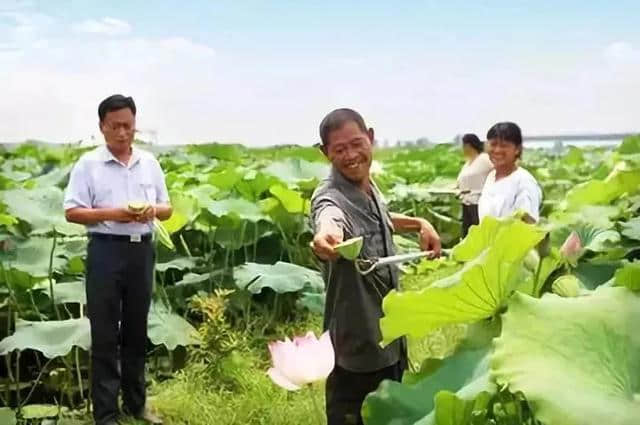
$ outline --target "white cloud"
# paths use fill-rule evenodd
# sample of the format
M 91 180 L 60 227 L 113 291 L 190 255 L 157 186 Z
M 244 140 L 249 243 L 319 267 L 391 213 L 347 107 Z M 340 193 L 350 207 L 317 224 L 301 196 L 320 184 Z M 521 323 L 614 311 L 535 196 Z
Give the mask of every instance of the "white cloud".
M 632 44 L 623 41 L 619 41 L 611 44 L 606 47 L 604 53 L 605 59 L 614 64 L 640 64 L 640 49 L 634 48 Z
M 111 36 L 121 35 L 130 33 L 132 29 L 131 25 L 127 22 L 119 19 L 109 17 L 105 17 L 100 20 L 90 19 L 72 25 L 73 32 L 84 33 L 101 34 Z

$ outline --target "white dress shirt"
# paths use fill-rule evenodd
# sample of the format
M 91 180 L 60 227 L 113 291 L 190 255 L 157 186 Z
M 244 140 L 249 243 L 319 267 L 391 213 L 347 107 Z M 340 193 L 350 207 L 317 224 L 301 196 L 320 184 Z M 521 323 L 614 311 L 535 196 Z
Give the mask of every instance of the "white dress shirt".
M 144 202 L 154 204 L 166 204 L 170 202 L 163 172 L 156 158 L 149 152 L 133 147 L 131 157 L 127 165 L 117 159 L 109 150 L 105 144 L 93 150 L 82 155 L 71 171 L 70 178 L 66 191 L 63 205 L 65 210 L 78 207 L 89 208 L 126 208 L 129 202 Z M 153 231 L 153 222 L 141 223 L 135 222 L 125 223 L 110 221 L 104 221 L 99 223 L 86 226 L 88 232 L 93 232 L 124 235 L 147 234 Z
M 480 221 L 485 216 L 490 215 L 499 218 L 509 216 L 520 209 L 524 210 L 533 218 L 537 221 L 539 220 L 540 207 L 542 199 L 542 192 L 540 187 L 534 177 L 525 169 L 519 167 L 509 175 L 496 181 L 496 175 L 495 170 L 491 171 L 486 180 L 479 200 L 478 209 Z

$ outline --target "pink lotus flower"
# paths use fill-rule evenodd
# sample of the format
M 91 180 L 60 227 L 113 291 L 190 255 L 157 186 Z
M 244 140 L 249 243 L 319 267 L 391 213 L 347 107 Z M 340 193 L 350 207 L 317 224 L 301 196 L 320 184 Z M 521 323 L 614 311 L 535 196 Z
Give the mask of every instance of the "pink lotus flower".
M 560 249 L 561 254 L 566 258 L 574 260 L 577 260 L 580 255 L 581 255 L 583 247 L 579 236 L 574 230 L 567 238 Z
M 329 333 L 325 331 L 318 340 L 314 333 L 310 331 L 303 337 L 295 337 L 292 342 L 288 337 L 283 341 L 270 342 L 268 346 L 272 357 L 273 367 L 269 369 L 267 373 L 274 383 L 290 391 L 296 391 L 306 385 L 326 378 L 334 368 L 335 356 Z

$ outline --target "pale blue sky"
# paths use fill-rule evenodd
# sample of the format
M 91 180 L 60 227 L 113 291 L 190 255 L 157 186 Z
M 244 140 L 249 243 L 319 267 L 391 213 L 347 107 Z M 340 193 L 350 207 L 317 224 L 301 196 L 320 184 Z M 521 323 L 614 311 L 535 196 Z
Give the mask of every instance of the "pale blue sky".
M 283 143 L 311 144 L 317 140 L 317 126 L 323 115 L 334 107 L 349 106 L 360 110 L 381 139 L 413 139 L 424 136 L 434 140 L 446 140 L 470 130 L 482 136 L 495 121 L 509 119 L 520 123 L 526 133 L 639 130 L 637 100 L 640 96 L 640 1 L 423 1 L 174 1 L 0 0 L 0 79 L 9 83 L 0 87 L 0 141 L 15 141 L 31 137 L 55 141 L 76 140 L 96 134 L 96 107 L 101 98 L 118 91 L 134 96 L 139 106 L 138 127 L 156 131 L 160 142 L 230 141 L 256 145 Z

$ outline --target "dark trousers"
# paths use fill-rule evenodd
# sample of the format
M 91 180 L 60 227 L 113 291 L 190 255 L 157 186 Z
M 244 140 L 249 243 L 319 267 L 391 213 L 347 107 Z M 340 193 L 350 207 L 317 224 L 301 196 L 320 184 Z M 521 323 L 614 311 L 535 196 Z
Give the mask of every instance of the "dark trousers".
M 380 370 L 367 373 L 359 373 L 349 371 L 336 365 L 326 382 L 326 412 L 328 425 L 363 425 L 361 414 L 362 405 L 367 394 L 376 390 L 381 382 L 386 379 L 397 381 L 402 381 L 403 369 L 399 363 Z
M 464 238 L 468 233 L 469 228 L 473 225 L 479 224 L 478 205 L 476 204 L 467 205 L 462 203 L 462 237 Z
M 92 361 L 91 388 L 95 422 L 99 425 L 118 417 L 118 395 L 121 387 L 124 408 L 130 413 L 139 414 L 145 407 L 145 360 L 147 336 L 147 318 L 151 300 L 153 268 L 155 253 L 151 241 L 135 242 L 91 238 L 88 245 L 86 291 L 88 312 L 91 328 L 92 346 L 91 357 Z

